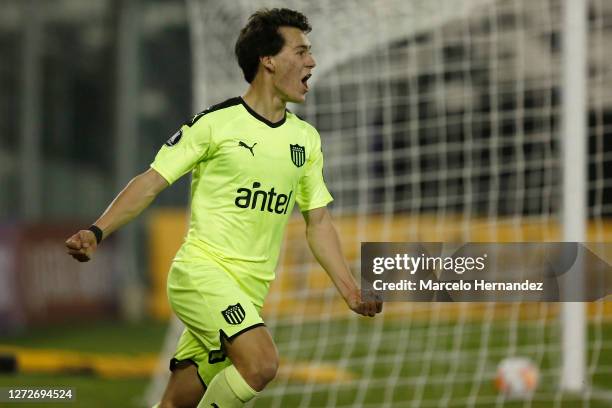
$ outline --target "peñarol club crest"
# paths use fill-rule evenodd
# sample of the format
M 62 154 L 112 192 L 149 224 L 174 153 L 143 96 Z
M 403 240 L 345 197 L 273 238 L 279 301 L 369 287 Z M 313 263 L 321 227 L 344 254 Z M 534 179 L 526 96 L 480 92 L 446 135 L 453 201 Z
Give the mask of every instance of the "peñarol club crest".
M 227 323 L 234 325 L 240 324 L 244 319 L 246 314 L 240 303 L 236 303 L 238 304 L 227 306 L 229 307 L 221 312 L 223 316 Z
M 298 167 L 301 167 L 305 162 L 305 147 L 303 146 L 290 144 L 290 150 L 292 162 Z

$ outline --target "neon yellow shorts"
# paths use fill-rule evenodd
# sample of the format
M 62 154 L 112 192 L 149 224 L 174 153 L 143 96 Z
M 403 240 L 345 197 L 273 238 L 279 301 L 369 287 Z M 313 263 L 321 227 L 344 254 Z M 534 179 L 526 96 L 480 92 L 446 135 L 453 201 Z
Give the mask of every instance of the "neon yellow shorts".
M 170 306 L 186 327 L 181 336 L 174 357 L 169 364 L 172 371 L 180 361 L 189 360 L 197 365 L 200 377 L 206 387 L 218 372 L 231 364 L 221 345 L 224 338 L 230 342 L 238 335 L 253 328 L 265 325 L 260 315 L 263 298 L 252 299 L 233 277 L 216 261 L 199 257 L 196 262 L 174 262 L 170 270 L 167 289 Z M 262 285 L 253 292 L 266 295 L 270 284 L 265 281 L 259 281 L 248 277 L 248 285 Z

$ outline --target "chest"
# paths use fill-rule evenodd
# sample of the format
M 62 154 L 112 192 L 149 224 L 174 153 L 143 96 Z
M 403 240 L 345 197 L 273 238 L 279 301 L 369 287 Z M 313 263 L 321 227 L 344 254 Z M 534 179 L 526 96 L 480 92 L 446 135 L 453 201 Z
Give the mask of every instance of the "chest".
M 230 172 L 250 178 L 264 178 L 270 180 L 283 180 L 291 185 L 302 176 L 306 166 L 309 150 L 304 136 L 297 132 L 266 131 L 266 128 L 254 131 L 246 132 L 229 131 L 221 136 L 214 156 L 215 164 L 220 170 Z

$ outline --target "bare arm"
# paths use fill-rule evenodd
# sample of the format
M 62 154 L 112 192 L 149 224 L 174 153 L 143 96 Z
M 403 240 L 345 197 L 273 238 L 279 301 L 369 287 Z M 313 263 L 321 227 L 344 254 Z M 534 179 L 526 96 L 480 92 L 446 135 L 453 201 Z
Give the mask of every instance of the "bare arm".
M 107 237 L 113 232 L 133 219 L 141 213 L 144 209 L 148 207 L 155 197 L 168 186 L 168 182 L 157 172 L 152 168 L 133 178 L 111 203 L 94 225 L 101 229 L 103 233 L 103 238 Z M 79 261 L 84 262 L 90 259 L 97 246 L 95 235 L 90 230 L 81 230 L 75 234 L 66 241 L 66 245 L 69 254 Z
M 372 316 L 382 311 L 382 303 L 379 299 L 366 301 L 361 298 L 361 291 L 351 272 L 346 260 L 342 252 L 339 237 L 326 207 L 311 210 L 303 213 L 307 225 L 306 230 L 307 239 L 311 250 L 316 259 L 325 270 L 351 310 L 363 315 Z

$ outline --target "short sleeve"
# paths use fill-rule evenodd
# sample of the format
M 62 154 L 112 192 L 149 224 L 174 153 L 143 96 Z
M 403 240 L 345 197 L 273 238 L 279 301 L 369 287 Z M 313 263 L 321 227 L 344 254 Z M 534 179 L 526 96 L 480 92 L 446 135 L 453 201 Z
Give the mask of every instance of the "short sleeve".
M 172 184 L 182 176 L 193 169 L 197 163 L 208 158 L 212 150 L 212 138 L 210 124 L 205 118 L 202 118 L 192 125 L 187 124 L 183 125 L 162 147 L 158 152 L 151 166 L 167 180 L 169 184 Z
M 306 164 L 305 172 L 299 182 L 296 200 L 302 212 L 326 206 L 329 202 L 334 201 L 325 184 L 323 176 L 323 155 L 321 147 L 321 143 L 319 135 L 315 130 L 316 139 Z

